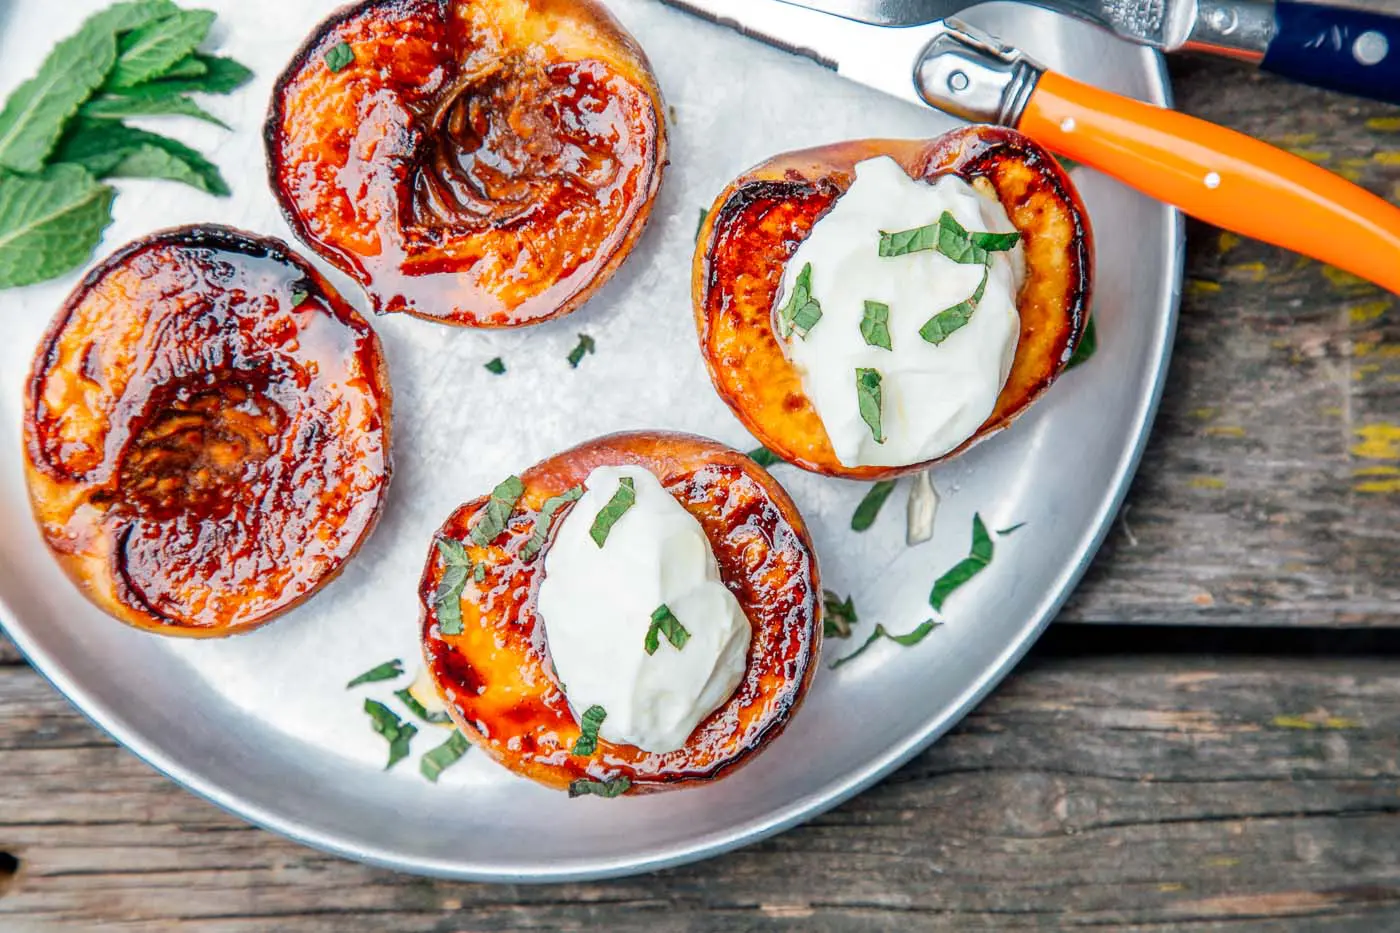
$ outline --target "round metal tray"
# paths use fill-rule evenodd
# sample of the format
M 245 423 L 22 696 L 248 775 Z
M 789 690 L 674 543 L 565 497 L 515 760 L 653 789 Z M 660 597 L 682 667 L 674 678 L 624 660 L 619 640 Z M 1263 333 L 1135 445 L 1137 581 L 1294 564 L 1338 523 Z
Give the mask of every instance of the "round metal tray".
M 773 153 L 846 138 L 937 135 L 953 121 L 851 84 L 807 61 L 772 50 L 648 0 L 613 0 L 610 5 L 648 51 L 671 107 L 673 161 L 650 228 L 617 277 L 585 309 L 559 322 L 511 334 L 462 332 L 402 317 L 378 318 L 395 390 L 395 477 L 381 525 L 341 578 L 299 610 L 257 633 L 217 643 L 165 639 L 126 628 L 93 609 L 61 575 L 31 521 L 21 470 L 20 412 L 26 372 L 39 335 L 77 277 L 0 295 L 0 616 L 11 637 L 57 688 L 119 742 L 188 789 L 256 823 L 314 846 L 394 869 L 469 879 L 536 881 L 603 877 L 656 869 L 731 849 L 798 823 L 867 787 L 939 737 L 1009 670 L 1069 594 L 1117 511 L 1149 430 L 1170 351 L 1182 267 L 1182 225 L 1176 213 L 1083 168 L 1075 171 L 1097 233 L 1097 357 L 1067 375 L 1012 429 L 935 472 L 942 501 L 933 541 L 913 548 L 904 543 L 904 485 L 864 535 L 849 530 L 850 514 L 867 487 L 774 467 L 811 523 L 828 588 L 853 596 L 864 620 L 851 641 L 829 640 L 811 695 L 784 734 L 750 766 L 711 786 L 642 798 L 572 800 L 514 777 L 475 751 L 431 785 L 416 772 L 416 757 L 444 736 L 419 734 L 412 758 L 386 774 L 384 741 L 372 733 L 361 707 L 365 695 L 386 699 L 407 680 L 346 691 L 347 679 L 390 657 L 417 666 L 415 585 L 434 529 L 454 506 L 553 452 L 598 434 L 629 428 L 670 428 L 706 434 L 745 450 L 754 444 L 711 390 L 699 356 L 690 314 L 689 267 L 697 214 L 732 176 Z M 151 124 L 214 155 L 235 194 L 221 200 L 169 183 L 123 182 L 102 254 L 151 229 L 213 220 L 292 240 L 266 187 L 260 129 L 271 82 L 310 28 L 333 7 L 313 0 L 220 0 L 216 42 L 258 73 L 255 84 L 207 106 L 237 129 L 232 133 L 182 120 Z M 968 17 L 1072 76 L 1153 102 L 1168 103 L 1165 73 L 1158 55 L 1040 10 L 997 4 Z M 992 566 L 948 602 L 946 623 L 915 649 L 882 644 L 834 672 L 828 664 L 857 645 L 875 621 L 903 631 L 928 618 L 927 593 L 936 576 L 966 554 L 974 511 L 995 528 L 1026 522 L 1016 535 L 999 540 Z M 10 91 L 99 0 L 17 0 L 0 9 L 0 91 Z M 572 370 L 565 359 L 582 332 L 594 337 L 598 350 Z M 509 371 L 494 377 L 481 364 L 503 356 Z

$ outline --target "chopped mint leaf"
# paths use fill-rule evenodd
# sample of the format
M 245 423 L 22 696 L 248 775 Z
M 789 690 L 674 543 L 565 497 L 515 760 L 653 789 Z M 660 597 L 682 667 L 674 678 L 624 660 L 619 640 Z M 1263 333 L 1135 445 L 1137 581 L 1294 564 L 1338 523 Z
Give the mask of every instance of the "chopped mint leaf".
M 851 596 L 843 600 L 832 590 L 823 590 L 824 616 L 824 637 L 845 638 L 850 637 L 852 628 L 860 621 Z
M 519 559 L 525 562 L 533 559 L 543 547 L 546 542 L 555 512 L 565 504 L 579 499 L 585 492 L 583 485 L 577 485 L 559 495 L 549 498 L 542 505 L 535 522 L 535 527 L 531 537 L 520 550 Z
M 382 703 L 367 698 L 364 702 L 364 710 L 371 718 L 373 730 L 389 741 L 389 758 L 384 770 L 388 770 L 409 755 L 411 739 L 418 733 L 417 727 L 409 723 L 402 722 L 396 714 Z
M 1095 353 L 1097 349 L 1097 339 L 1095 318 L 1090 316 L 1080 340 L 1074 352 L 1065 367 L 1065 371 L 1072 369 L 1089 360 Z
M 767 468 L 780 463 L 785 462 L 771 451 L 761 446 L 748 452 L 747 456 L 761 466 Z
M 338 73 L 355 61 L 354 51 L 348 43 L 342 41 L 325 53 L 324 58 L 327 67 L 334 73 Z
M 955 262 L 963 264 L 987 264 L 989 252 L 1010 250 L 1020 239 L 1020 233 L 1001 234 L 978 232 L 971 233 L 958 222 L 951 212 L 944 211 L 937 222 L 926 226 L 892 233 L 881 231 L 878 249 L 880 257 L 893 257 L 921 251 L 936 251 Z
M 833 662 L 830 667 L 835 669 L 860 656 L 876 642 L 882 639 L 887 639 L 905 647 L 913 646 L 919 643 L 931 632 L 941 624 L 931 619 L 922 623 L 909 633 L 897 635 L 892 634 L 881 624 L 877 624 L 874 630 L 864 643 L 853 652 Z
M 896 481 L 892 480 L 877 481 L 862 499 L 853 514 L 851 525 L 852 530 L 859 532 L 866 531 L 872 526 L 885 502 L 896 486 Z
M 403 675 L 402 661 L 398 659 L 382 663 L 356 677 L 346 684 L 346 689 L 350 689 L 363 684 L 395 679 Z
M 994 546 L 980 515 L 976 513 L 973 520 L 972 542 L 969 555 L 940 577 L 935 583 L 930 595 L 930 604 L 937 611 L 941 612 L 944 604 L 950 595 L 973 578 L 988 566 L 993 558 Z
M 393 693 L 419 720 L 432 725 L 444 725 L 451 722 L 451 716 L 445 712 L 432 712 L 422 705 L 412 693 L 410 688 L 404 688 Z
M 780 321 L 786 326 L 782 328 L 784 338 L 795 334 L 804 338 L 821 318 L 822 312 L 819 302 L 813 297 L 811 287 L 811 264 L 807 262 L 797 276 L 792 293 L 785 304 L 778 312 Z
M 500 375 L 506 373 L 506 367 L 501 357 L 496 357 L 484 364 L 484 368 L 489 372 L 496 375 Z
M 622 477 L 619 482 L 619 488 L 604 507 L 596 515 L 590 529 L 590 535 L 599 549 L 603 547 L 613 527 L 623 514 L 636 503 L 634 480 L 630 477 Z
M 580 333 L 578 343 L 575 347 L 568 355 L 567 359 L 571 367 L 577 369 L 585 355 L 594 353 L 596 348 L 595 342 L 593 338 L 585 334 Z
M 863 420 L 870 428 L 875 442 L 882 444 L 885 440 L 882 428 L 882 376 L 877 370 L 870 368 L 857 368 L 855 372 L 859 411 Z
M 424 754 L 420 760 L 420 772 L 427 780 L 436 783 L 442 772 L 458 762 L 470 750 L 470 743 L 460 731 L 455 731 L 444 743 Z
M 983 298 L 989 278 L 990 266 L 984 266 L 982 278 L 974 293 L 970 298 L 936 314 L 920 328 L 919 335 L 930 344 L 939 345 L 952 334 L 967 324 Z
M 601 781 L 586 779 L 578 779 L 570 783 L 568 790 L 568 797 L 573 798 L 589 795 L 593 795 L 606 798 L 615 798 L 625 793 L 631 786 L 630 780 L 625 777 L 619 777 L 614 779 Z
M 891 338 L 888 326 L 889 312 L 889 306 L 883 303 L 867 300 L 864 303 L 864 310 L 860 328 L 863 337 L 867 345 L 892 350 Z
M 586 757 L 593 755 L 596 750 L 599 730 L 607 715 L 605 709 L 598 705 L 592 705 L 584 713 L 580 721 L 581 732 L 571 751 L 572 755 Z
M 690 634 L 667 606 L 663 604 L 652 613 L 650 625 L 645 638 L 644 648 L 648 655 L 654 655 L 659 646 L 660 636 L 664 635 L 675 649 L 682 650 L 690 637 Z
M 291 307 L 294 308 L 298 307 L 308 299 L 309 295 L 306 291 L 296 290 L 292 292 L 291 299 Z
M 485 506 L 480 510 L 479 515 L 470 535 L 473 542 L 480 546 L 489 546 L 505 529 L 508 521 L 523 493 L 523 485 L 519 477 L 512 475 L 494 488 Z

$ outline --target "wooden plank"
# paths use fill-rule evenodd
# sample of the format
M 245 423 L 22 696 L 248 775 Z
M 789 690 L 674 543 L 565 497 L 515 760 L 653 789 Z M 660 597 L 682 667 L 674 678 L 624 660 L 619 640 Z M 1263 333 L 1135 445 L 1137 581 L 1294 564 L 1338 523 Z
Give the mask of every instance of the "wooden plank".
M 1398 929 L 1400 918 L 1400 660 L 1055 659 L 1033 661 L 950 735 L 886 782 L 814 822 L 739 853 L 641 878 L 543 887 L 478 885 L 417 879 L 338 860 L 252 829 L 173 786 L 103 739 L 31 672 L 17 666 L 0 670 L 0 847 L 23 863 L 0 905 L 0 928 L 195 931 L 199 933 L 514 930 L 706 931 L 1009 930 L 1097 925 L 1120 929 Z
M 1176 351 L 1157 426 L 1124 514 L 1063 618 L 1072 621 L 1278 625 L 1400 625 L 1400 420 L 1400 300 L 1344 272 L 1192 222 L 1188 229 L 1188 274 Z M 1182 109 L 1264 138 L 1333 169 L 1393 201 L 1400 201 L 1400 120 L 1394 107 L 1312 91 L 1220 62 L 1177 58 L 1172 67 Z

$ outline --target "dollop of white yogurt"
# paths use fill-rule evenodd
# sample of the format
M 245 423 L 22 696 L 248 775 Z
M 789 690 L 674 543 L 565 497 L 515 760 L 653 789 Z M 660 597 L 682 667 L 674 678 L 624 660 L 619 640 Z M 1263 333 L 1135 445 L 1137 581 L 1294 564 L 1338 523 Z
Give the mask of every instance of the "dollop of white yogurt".
M 577 718 L 595 704 L 607 712 L 598 734 L 609 742 L 629 744 L 654 753 L 679 749 L 699 723 L 732 695 L 744 675 L 752 627 L 735 597 L 721 581 L 717 561 L 703 527 L 647 469 L 638 466 L 602 467 L 594 469 L 585 480 L 586 491 L 563 519 L 548 550 L 537 603 L 554 667 Z M 601 548 L 590 534 L 595 518 L 614 496 L 623 477 L 632 479 L 636 502 L 613 524 Z M 678 649 L 662 634 L 654 654 L 644 650 L 654 612 L 664 604 L 690 635 Z
M 787 356 L 801 374 L 804 390 L 824 425 L 836 455 L 843 465 L 903 466 L 940 457 L 969 439 L 991 414 L 1013 362 L 1021 327 L 1016 302 L 1025 273 L 1021 247 L 992 253 L 985 293 L 967 323 L 934 346 L 918 333 L 933 315 L 973 297 L 983 276 L 982 264 L 960 264 L 932 249 L 883 258 L 879 255 L 879 233 L 903 231 L 936 223 L 946 210 L 969 232 L 1009 233 L 1016 231 L 999 200 L 979 193 L 963 179 L 947 174 L 933 183 L 911 179 L 891 157 L 880 157 L 857 163 L 854 182 L 818 222 L 787 264 L 774 312 L 776 333 L 783 334 L 778 315 L 804 266 L 810 264 L 811 295 L 820 303 L 822 316 L 804 337 L 796 332 L 782 340 Z M 879 443 L 860 413 L 855 370 L 875 369 L 881 377 L 883 443 Z M 860 328 L 867 300 L 887 305 L 891 350 L 867 344 Z

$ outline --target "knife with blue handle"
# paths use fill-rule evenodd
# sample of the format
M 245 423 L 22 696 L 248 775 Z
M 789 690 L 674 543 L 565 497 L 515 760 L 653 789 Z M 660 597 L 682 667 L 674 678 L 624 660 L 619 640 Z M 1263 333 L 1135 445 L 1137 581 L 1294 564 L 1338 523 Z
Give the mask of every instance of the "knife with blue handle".
M 1025 0 L 1033 4 L 1089 21 L 1123 38 L 1167 52 L 1186 51 L 1212 54 L 1250 63 L 1277 75 L 1314 86 L 1400 104 L 1400 14 L 1300 0 Z M 793 4 L 873 25 L 902 27 L 922 25 L 958 14 L 977 0 L 784 0 Z

